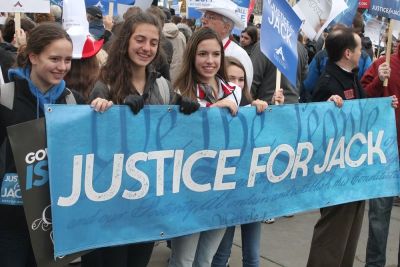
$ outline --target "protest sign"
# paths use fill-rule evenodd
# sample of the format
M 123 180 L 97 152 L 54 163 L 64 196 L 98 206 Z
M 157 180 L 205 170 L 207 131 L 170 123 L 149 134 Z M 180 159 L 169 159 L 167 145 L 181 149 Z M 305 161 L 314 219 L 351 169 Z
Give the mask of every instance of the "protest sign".
M 395 118 L 390 98 L 347 101 L 340 110 L 332 102 L 274 106 L 258 116 L 254 107 L 240 108 L 237 116 L 232 117 L 227 109 L 203 108 L 189 116 L 179 113 L 178 107 L 160 106 L 147 106 L 135 116 L 127 106 L 115 106 L 103 114 L 94 112 L 89 106 L 73 106 L 51 105 L 46 108 L 46 118 L 55 251 L 56 256 L 91 248 L 170 238 L 201 231 L 257 221 L 269 218 L 357 200 L 395 195 L 399 194 L 399 172 Z
M 297 65 L 298 56 L 297 53 L 297 37 L 301 25 L 301 21 L 291 7 L 286 1 L 277 1 L 267 0 L 263 6 L 263 16 L 261 30 L 261 50 L 278 69 L 280 71 L 284 74 L 293 85 L 296 85 L 296 69 L 292 67 Z
M 382 37 L 385 32 L 387 25 L 388 24 L 384 21 L 379 20 L 376 18 L 371 18 L 366 22 L 364 35 L 370 38 L 372 42 L 374 45 L 384 47 L 384 42 L 382 42 Z
M 393 37 L 397 39 L 399 42 L 400 40 L 400 21 L 395 20 L 393 24 L 393 28 L 392 33 Z
M 49 13 L 50 11 L 50 0 L 2 0 L 0 6 L 0 12 L 13 12 L 28 13 L 26 12 L 33 13 Z
M 318 39 L 321 34 L 326 27 L 330 24 L 333 19 L 347 8 L 347 6 L 344 0 L 301 0 L 292 8 L 300 18 L 304 22 L 302 26 L 303 31 L 309 39 L 314 40 Z
M 400 20 L 400 1 L 386 0 L 371 0 L 370 9 L 367 11 L 371 14 L 375 16 L 380 16 L 390 18 L 397 20 Z
M 332 25 L 339 24 L 337 23 L 343 24 L 349 27 L 352 27 L 354 17 L 356 13 L 358 8 L 359 2 L 358 0 L 345 0 L 345 2 L 348 7 L 342 12 L 335 17 L 330 24 L 331 25 Z
M 370 0 L 359 0 L 358 7 L 359 8 L 363 9 L 367 9 L 370 8 Z
M 2 70 L 0 65 L 0 85 L 5 83 L 4 80 Z
M 392 32 L 394 25 L 394 20 L 400 20 L 400 2 L 398 1 L 386 0 L 371 0 L 371 6 L 369 10 L 369 13 L 376 16 L 380 16 L 390 18 L 391 20 L 389 24 L 388 38 L 386 46 L 386 63 L 390 65 L 390 58 L 392 43 Z M 385 79 L 384 84 L 386 87 L 388 83 L 388 79 Z
M 13 152 L 18 174 L 19 188 L 21 190 L 25 214 L 35 257 L 38 266 L 45 267 L 51 267 L 64 266 L 82 254 L 69 255 L 64 257 L 54 258 L 52 235 L 52 225 L 50 203 L 50 195 L 48 179 L 48 171 L 47 164 L 45 126 L 44 119 L 39 119 L 11 126 L 7 128 L 9 138 Z
M 121 16 L 125 13 L 127 9 L 133 6 L 135 6 L 139 7 L 143 10 L 145 10 L 151 6 L 152 1 L 150 0 L 140 0 L 130 1 L 124 0 L 126 1 L 122 1 L 118 0 L 117 3 L 116 8 L 117 6 L 117 14 Z

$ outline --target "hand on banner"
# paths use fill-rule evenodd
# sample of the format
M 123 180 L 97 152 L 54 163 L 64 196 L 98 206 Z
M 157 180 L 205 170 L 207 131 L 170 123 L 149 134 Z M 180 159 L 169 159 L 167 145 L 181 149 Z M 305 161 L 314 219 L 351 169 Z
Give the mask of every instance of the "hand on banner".
M 191 100 L 190 98 L 183 96 L 177 94 L 177 99 L 176 104 L 180 106 L 178 110 L 186 115 L 189 115 L 193 113 L 199 109 L 200 105 L 197 100 Z
M 389 65 L 385 62 L 378 67 L 378 74 L 379 78 L 382 82 L 389 78 L 390 77 L 391 69 Z
M 333 95 L 326 101 L 333 102 L 334 102 L 337 107 L 341 108 L 343 105 L 343 101 L 342 97 L 341 97 L 338 95 Z
M 212 105 L 210 106 L 213 107 L 219 107 L 228 108 L 230 111 L 232 116 L 234 116 L 236 115 L 238 110 L 238 106 L 232 101 L 228 99 L 224 98 L 224 99 L 218 101 Z
M 26 45 L 26 34 L 24 30 L 22 29 L 20 29 L 15 31 L 14 38 L 13 42 L 14 46 L 18 48 L 24 45 Z
M 105 30 L 107 30 L 111 32 L 111 31 L 113 27 L 113 21 L 112 17 L 111 17 L 108 15 L 104 16 L 103 17 L 103 22 Z
M 99 98 L 94 99 L 91 103 L 91 107 L 97 112 L 104 112 L 110 108 L 113 104 L 113 102 L 102 98 L 97 97 Z
M 252 101 L 251 105 L 256 107 L 257 113 L 261 113 L 265 111 L 268 107 L 268 103 L 265 101 L 259 99 L 255 99 L 257 100 Z
M 272 96 L 272 101 L 270 102 L 274 103 L 276 102 L 280 105 L 284 104 L 284 98 L 283 89 L 281 89 L 283 88 L 279 89 L 275 92 L 274 93 L 273 98 Z
M 399 103 L 398 99 L 396 95 L 393 95 L 392 98 L 392 106 L 393 108 L 397 108 L 398 107 L 398 103 Z
M 135 115 L 139 113 L 142 108 L 144 107 L 144 100 L 142 96 L 138 95 L 131 95 L 133 94 L 126 96 L 124 100 L 124 104 L 128 105 L 132 111 Z

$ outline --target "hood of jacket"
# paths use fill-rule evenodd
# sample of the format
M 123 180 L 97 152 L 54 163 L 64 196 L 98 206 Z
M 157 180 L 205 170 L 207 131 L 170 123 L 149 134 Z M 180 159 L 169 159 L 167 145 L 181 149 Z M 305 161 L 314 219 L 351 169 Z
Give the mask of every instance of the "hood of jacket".
M 163 28 L 163 32 L 165 36 L 165 37 L 170 38 L 176 38 L 179 33 L 179 30 L 176 24 L 172 23 L 165 23 Z

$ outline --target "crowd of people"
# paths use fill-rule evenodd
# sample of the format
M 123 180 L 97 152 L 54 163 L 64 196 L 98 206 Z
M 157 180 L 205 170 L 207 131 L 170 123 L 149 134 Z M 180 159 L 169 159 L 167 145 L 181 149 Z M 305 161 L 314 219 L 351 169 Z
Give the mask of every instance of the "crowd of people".
M 6 129 L 9 126 L 39 118 L 44 116 L 44 105 L 49 103 L 72 104 L 90 104 L 95 112 L 105 112 L 114 104 L 129 106 L 135 116 L 146 105 L 179 104 L 179 111 L 188 116 L 200 108 L 227 108 L 234 117 L 242 106 L 254 106 L 258 113 L 264 112 L 269 105 L 305 102 L 331 101 L 340 108 L 345 100 L 389 96 L 393 98 L 392 107 L 397 108 L 400 86 L 396 73 L 400 70 L 400 53 L 396 48 L 391 57 L 391 65 L 386 64 L 383 57 L 377 59 L 365 45 L 362 27 L 361 13 L 357 13 L 353 27 L 334 25 L 322 40 L 322 45 L 312 51 L 308 49 L 309 40 L 299 34 L 298 53 L 297 78 L 295 86 L 282 76 L 280 90 L 275 90 L 277 67 L 261 52 L 259 28 L 249 22 L 246 28 L 235 12 L 237 6 L 231 0 L 219 0 L 208 7 L 199 9 L 202 13 L 201 26 L 197 28 L 193 20 L 176 16 L 170 9 L 153 6 L 146 10 L 131 6 L 120 19 L 104 16 L 98 7 L 92 6 L 86 8 L 90 37 L 86 41 L 82 52 L 74 42 L 87 34 L 72 28 L 64 30 L 61 25 L 62 9 L 53 5 L 50 14 L 26 14 L 21 21 L 21 29 L 16 30 L 13 15 L 9 14 L 4 25 L 0 25 L 0 66 L 4 83 L 12 83 L 13 99 L 6 99 L 2 93 L 0 97 L 0 171 L 0 182 L 8 174 L 17 172 Z M 307 267 L 347 267 L 353 264 L 364 213 L 365 200 L 322 208 L 320 220 L 315 225 Z M 174 238 L 170 242 L 171 252 L 168 267 L 228 267 L 235 227 L 200 232 Z M 36 266 L 22 205 L 0 202 L 0 267 Z M 385 266 L 386 245 L 393 197 L 369 200 L 369 234 L 365 267 Z M 82 256 L 82 266 L 148 266 L 155 242 L 148 242 L 96 249 Z M 243 267 L 260 266 L 261 221 L 241 225 L 243 257 Z M 240 36 L 232 36 L 234 27 L 242 30 Z M 396 126 L 399 131 L 398 119 L 400 111 L 396 109 Z M 389 79 L 388 86 L 382 86 L 385 79 Z

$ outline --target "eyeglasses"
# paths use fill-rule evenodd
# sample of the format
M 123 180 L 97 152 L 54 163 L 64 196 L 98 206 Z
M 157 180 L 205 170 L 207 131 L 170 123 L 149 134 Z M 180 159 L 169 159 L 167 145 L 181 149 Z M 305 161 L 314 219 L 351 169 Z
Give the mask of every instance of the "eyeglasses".
M 221 20 L 221 17 L 217 15 L 204 13 L 203 16 L 203 18 L 215 21 L 216 20 Z

